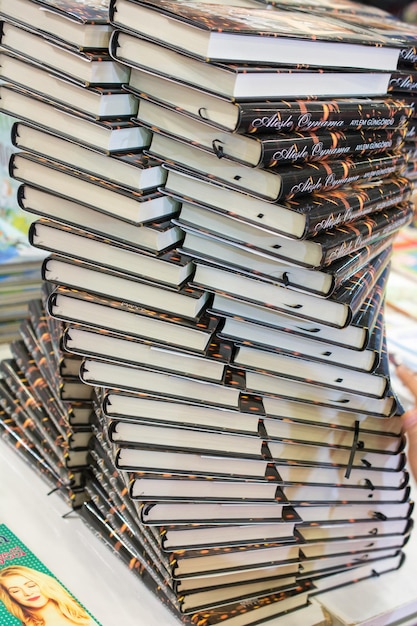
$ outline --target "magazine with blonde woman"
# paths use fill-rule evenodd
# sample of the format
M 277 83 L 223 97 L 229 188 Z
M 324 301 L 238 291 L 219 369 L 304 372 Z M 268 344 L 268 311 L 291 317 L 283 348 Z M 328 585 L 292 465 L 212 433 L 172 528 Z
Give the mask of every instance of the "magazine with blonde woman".
M 23 543 L 4 525 L 0 525 L 0 622 L 2 626 L 101 626 L 82 605 Z

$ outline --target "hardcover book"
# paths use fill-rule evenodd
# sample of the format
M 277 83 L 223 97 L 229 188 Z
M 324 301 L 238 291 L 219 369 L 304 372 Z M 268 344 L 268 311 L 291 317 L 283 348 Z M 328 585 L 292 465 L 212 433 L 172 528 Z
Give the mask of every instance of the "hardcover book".
M 282 468 L 284 477 L 290 475 L 288 467 L 292 465 L 309 467 L 310 477 L 317 476 L 317 485 L 326 480 L 326 471 L 315 473 L 315 469 L 339 469 L 333 475 L 333 479 L 351 473 L 355 474 L 363 468 L 362 461 L 370 463 L 374 471 L 371 476 L 375 475 L 396 472 L 402 481 L 401 469 L 405 462 L 404 455 L 385 452 L 364 452 L 355 459 L 352 465 L 350 461 L 350 451 L 346 448 L 334 446 L 331 451 L 327 445 L 297 441 L 291 444 L 276 440 L 264 445 L 261 452 L 255 450 L 256 446 L 253 440 L 253 450 L 248 451 L 249 443 L 245 452 L 245 442 L 236 440 L 232 452 L 223 451 L 220 441 L 219 450 L 201 451 L 201 446 L 162 451 L 146 449 L 146 444 L 126 444 L 115 446 L 115 466 L 122 472 L 164 474 L 179 478 L 192 475 L 197 479 L 213 480 L 216 478 L 222 480 L 258 481 L 276 482 L 280 475 L 272 469 L 276 462 Z M 252 523 L 255 516 L 260 515 L 258 521 L 269 520 L 274 511 L 268 515 L 264 511 L 264 517 L 258 512 L 252 512 L 242 509 L 240 519 L 241 523 Z M 260 458 L 266 449 L 270 455 L 269 461 L 264 461 Z M 298 476 L 302 478 L 306 476 L 308 470 L 298 472 Z M 230 523 L 221 515 L 217 523 Z M 219 469 L 219 458 L 224 465 L 224 472 Z M 231 511 L 224 510 L 227 518 L 232 515 Z M 291 473 L 297 482 L 297 471 Z M 227 446 L 227 441 L 229 437 L 225 437 L 223 445 Z M 344 480 L 345 486 L 349 486 L 349 481 Z M 202 431 L 205 437 L 207 431 Z
M 70 0 L 15 0 L 12 4 L 6 0 L 1 0 L 0 7 L 0 15 L 4 18 L 34 29 L 42 34 L 50 36 L 67 44 L 80 49 L 94 49 L 107 48 L 112 28 L 108 21 L 108 5 L 107 0 L 103 2 L 96 0 L 91 0 L 87 3 L 83 2 L 74 2 Z
M 110 51 L 114 59 L 130 67 L 139 68 L 169 79 L 173 77 L 191 86 L 202 88 L 213 94 L 237 100 L 247 100 L 319 97 L 323 98 L 384 96 L 387 92 L 390 73 L 386 72 L 328 69 L 318 71 L 318 68 L 306 69 L 291 68 L 274 65 L 251 65 L 243 63 L 211 63 L 189 56 L 129 33 L 115 29 L 110 40 Z
M 192 284 L 200 289 L 204 289 L 217 294 L 226 294 L 244 302 L 275 311 L 288 314 L 300 319 L 319 323 L 337 328 L 343 328 L 348 326 L 368 295 L 389 261 L 389 249 L 374 259 L 372 263 L 360 270 L 346 281 L 326 300 L 312 295 L 287 288 L 283 285 L 265 283 L 240 273 L 227 271 L 226 269 L 206 264 L 196 261 Z
M 146 72 L 132 67 L 126 88 L 140 98 L 145 98 L 176 109 L 224 130 L 245 134 L 258 135 L 277 133 L 308 132 L 322 130 L 362 130 L 366 128 L 394 128 L 406 125 L 412 114 L 412 107 L 399 99 L 389 98 L 341 98 L 333 100 L 311 100 L 247 101 L 237 102 L 232 99 L 215 96 L 207 91 L 190 86 L 178 81 Z
M 330 296 L 334 290 L 366 264 L 371 262 L 379 254 L 391 246 L 393 237 L 381 238 L 376 242 L 349 254 L 320 270 L 311 270 L 273 259 L 269 259 L 260 253 L 254 253 L 249 249 L 240 248 L 214 236 L 208 236 L 199 231 L 182 225 L 185 235 L 179 251 L 197 260 L 204 261 L 263 280 L 272 284 L 282 284 L 295 289 L 326 297 Z
M 29 185 L 21 185 L 18 191 L 18 202 L 23 211 L 45 218 L 49 218 L 58 223 L 81 229 L 86 232 L 107 238 L 112 241 L 154 253 L 161 253 L 171 248 L 183 238 L 183 232 L 169 221 L 165 220 L 152 222 L 134 227 L 128 222 L 94 209 L 84 204 L 75 202 Z
M 365 522 L 352 522 L 351 530 L 359 535 L 368 536 L 374 534 L 391 534 L 391 532 L 402 534 L 408 532 L 412 526 L 412 520 L 406 519 L 376 520 L 369 520 Z M 303 538 L 315 538 L 319 539 L 343 536 L 340 532 L 346 532 L 346 526 L 343 524 L 318 524 L 316 528 L 314 523 L 301 524 L 297 525 L 297 530 Z
M 215 293 L 209 310 L 222 317 L 228 317 L 256 323 L 269 329 L 276 329 L 281 331 L 290 332 L 304 338 L 308 337 L 321 342 L 348 347 L 358 350 L 363 350 L 368 346 L 380 312 L 383 311 L 382 306 L 388 275 L 388 268 L 386 268 L 378 279 L 356 314 L 352 318 L 351 323 L 343 328 L 336 328 L 320 323 L 308 323 L 305 319 L 302 323 L 290 313 L 283 313 L 250 303 L 229 295 Z
M 154 192 L 144 195 L 114 184 L 110 186 L 104 181 L 92 174 L 84 173 L 60 163 L 24 153 L 13 154 L 9 165 L 10 175 L 15 179 L 45 191 L 49 191 L 72 201 L 82 203 L 95 210 L 128 222 L 133 225 L 165 219 L 178 211 L 178 203 L 159 192 Z M 73 180 L 77 180 L 76 186 Z
M 217 611 L 211 612 L 211 608 L 222 607 L 223 616 L 234 607 L 236 600 L 250 599 L 257 590 L 262 594 L 278 589 L 288 591 L 294 587 L 295 578 L 285 580 L 281 577 L 277 583 L 281 586 L 272 588 L 266 578 L 256 585 L 252 580 L 251 572 L 246 572 L 246 578 L 237 572 L 232 588 L 224 587 L 229 584 L 229 576 L 223 576 L 216 582 L 213 575 L 209 578 L 194 579 L 191 583 L 191 591 L 200 590 L 204 593 L 210 586 L 211 590 L 209 602 L 204 602 L 202 596 L 195 595 L 187 602 L 176 581 L 168 579 L 171 566 L 166 554 L 162 552 L 157 535 L 136 521 L 131 521 L 127 507 L 115 506 L 120 497 L 115 495 L 114 488 L 110 487 L 103 473 L 94 471 L 94 480 L 88 480 L 87 487 L 95 507 L 104 517 L 106 530 L 105 537 L 117 537 L 119 546 L 117 550 L 123 556 L 125 549 L 131 556 L 129 563 L 135 572 L 135 562 L 142 565 L 141 571 L 151 574 L 152 580 L 163 585 L 161 590 L 155 589 L 156 593 L 165 602 L 169 599 L 181 614 L 181 621 L 187 623 L 198 615 L 197 610 L 205 608 L 205 618 L 211 617 L 217 620 Z M 182 588 L 190 590 L 190 586 L 185 583 Z M 105 450 L 103 450 L 104 456 L 100 458 L 106 463 Z M 224 586 L 222 591 L 218 590 L 220 585 Z M 126 501 L 122 495 L 120 502 Z M 99 527 L 94 527 L 100 532 Z M 285 571 L 289 568 L 284 566 Z M 162 595 L 166 596 L 165 601 Z
M 50 38 L 54 33 L 44 35 L 32 29 L 29 24 L 23 28 L 23 24 L 16 25 L 10 22 L 4 21 L 1 28 L 0 41 L 2 48 L 44 68 L 50 70 L 55 70 L 84 85 L 95 85 L 99 86 L 112 85 L 120 85 L 129 81 L 130 69 L 114 61 L 105 50 L 76 50 L 67 46 L 64 42 L 60 44 Z
M 162 526 L 156 529 L 162 547 L 166 550 L 181 548 L 185 549 L 209 546 L 213 547 L 217 545 L 239 543 L 237 537 L 233 535 L 233 528 L 236 528 L 238 537 L 241 532 L 243 537 L 247 537 L 249 541 L 265 541 L 270 533 L 271 538 L 294 541 L 294 534 L 296 517 L 293 521 L 279 524 L 264 524 L 257 526 L 231 526 L 225 525 L 221 526 L 208 524 L 195 527 L 186 525 L 180 529 L 178 526 Z M 225 533 L 224 537 L 220 536 L 223 530 Z M 401 520 L 400 524 L 405 524 Z
M 323 426 L 328 430 L 348 430 L 351 434 L 360 429 L 361 436 L 390 434 L 401 436 L 401 418 L 396 416 L 382 420 L 370 416 L 354 415 L 341 409 L 326 409 L 322 407 L 300 405 L 297 401 L 249 396 L 242 402 L 238 412 L 209 406 L 204 406 L 168 399 L 162 396 L 157 398 L 145 394 L 137 395 L 108 390 L 104 390 L 98 399 L 101 413 L 105 419 L 123 419 L 150 424 L 170 424 L 215 432 L 222 431 L 251 435 L 259 434 L 261 428 L 269 438 L 273 438 L 274 429 L 285 434 L 285 438 L 301 440 L 300 435 L 295 436 L 297 425 Z M 321 433 L 320 429 L 309 429 L 310 438 L 314 432 Z M 318 433 L 317 441 L 324 441 Z
M 113 0 L 110 4 L 110 20 L 114 26 L 137 32 L 174 49 L 182 49 L 203 59 L 266 63 L 275 63 L 278 57 L 281 64 L 295 65 L 304 63 L 321 67 L 345 67 L 395 70 L 400 52 L 382 36 L 371 31 L 350 25 L 327 16 L 319 16 L 291 11 L 245 8 L 221 4 L 213 6 L 183 0 L 179 3 L 166 0 L 153 0 L 140 2 L 136 0 Z M 192 41 L 187 37 L 191 30 L 194 36 Z
M 98 524 L 96 511 L 94 524 L 91 520 L 90 513 L 87 519 L 92 528 L 111 546 L 119 552 L 121 557 L 127 562 L 134 571 L 138 569 L 140 576 L 145 578 L 144 583 L 151 587 L 162 601 L 169 608 L 176 607 L 176 614 L 182 623 L 191 624 L 197 619 L 205 626 L 213 624 L 232 622 L 237 615 L 243 615 L 246 623 L 257 623 L 259 619 L 263 620 L 277 616 L 287 626 L 295 626 L 295 619 L 299 617 L 299 611 L 293 612 L 295 608 L 304 611 L 304 606 L 308 612 L 307 597 L 307 589 L 312 585 L 303 582 L 298 588 L 298 592 L 289 590 L 275 593 L 269 592 L 268 596 L 261 593 L 256 604 L 244 595 L 238 599 L 228 598 L 226 592 L 224 601 L 217 602 L 215 606 L 207 608 L 185 605 L 183 596 L 179 596 L 179 601 L 173 601 L 173 594 L 161 576 L 156 577 L 154 571 L 155 567 L 151 570 L 152 574 L 148 577 L 150 566 L 144 559 L 133 558 L 135 553 L 128 549 L 125 556 L 126 546 L 123 535 L 113 530 L 105 518 Z M 318 626 L 324 626 L 325 621 L 313 613 L 303 614 L 308 620 L 312 620 Z M 88 504 L 89 511 L 93 508 Z
M 308 195 L 297 196 L 282 202 L 277 201 L 273 202 L 251 196 L 224 185 L 173 169 L 168 165 L 168 175 L 165 185 L 161 190 L 186 205 L 195 204 L 256 226 L 274 231 L 287 237 L 299 239 L 309 238 L 319 233 L 345 224 L 379 210 L 385 209 L 410 199 L 411 193 L 411 184 L 405 177 L 397 173 L 377 181 L 370 180 L 362 184 L 345 185 L 335 190 L 318 190 Z
M 142 99 L 139 103 L 137 117 L 138 123 L 156 132 L 162 132 L 181 141 L 192 142 L 196 146 L 214 153 L 219 158 L 227 157 L 238 162 L 255 167 L 273 168 L 294 163 L 314 162 L 345 156 L 361 157 L 389 152 L 398 152 L 405 140 L 406 128 L 379 130 L 368 129 L 347 131 L 327 130 L 312 132 L 294 132 L 288 135 L 267 134 L 263 135 L 239 134 L 214 128 L 204 121 L 200 121 L 173 109 Z
M 371 508 L 368 503 L 361 503 L 325 506 L 310 506 L 304 505 L 293 508 L 278 502 L 269 503 L 244 504 L 211 503 L 205 502 L 183 503 L 179 506 L 177 502 L 142 502 L 138 501 L 137 506 L 140 517 L 148 524 L 166 524 L 205 523 L 207 519 L 238 523 L 243 520 L 253 523 L 272 521 L 279 522 L 288 515 L 292 516 L 295 510 L 304 520 L 319 521 L 342 521 L 350 519 L 363 520 L 369 519 L 374 520 L 382 516 L 381 519 L 408 517 L 412 512 L 413 506 L 410 502 L 396 503 L 383 503 L 373 502 Z
M 159 423 L 149 423 L 145 420 L 123 418 L 109 420 L 105 428 L 108 432 L 109 440 L 117 445 L 112 454 L 116 466 L 124 470 L 145 471 L 156 473 L 189 474 L 195 463 L 195 472 L 201 476 L 243 477 L 274 482 L 356 485 L 365 484 L 367 478 L 374 484 L 398 486 L 406 481 L 407 477 L 403 470 L 404 458 L 402 451 L 404 444 L 402 437 L 387 434 L 381 435 L 363 433 L 363 452 L 369 456 L 369 464 L 365 470 L 362 458 L 354 459 L 350 472 L 346 471 L 348 455 L 352 447 L 353 432 L 335 428 L 335 434 L 323 443 L 324 426 L 292 424 L 288 426 L 282 419 L 275 424 L 271 418 L 259 422 L 259 432 L 244 436 L 225 429 L 219 432 L 210 431 L 210 427 L 187 427 L 181 424 Z M 333 466 L 324 460 L 333 455 Z M 301 446 L 301 450 L 294 449 L 294 442 Z M 331 447 L 331 451 L 325 451 L 320 447 Z
M 65 255 L 75 260 L 89 261 L 107 268 L 121 271 L 127 276 L 143 278 L 174 287 L 180 287 L 192 273 L 193 267 L 191 260 L 181 256 L 175 249 L 158 255 L 152 255 L 129 246 L 111 242 L 105 238 L 47 220 L 37 220 L 32 223 L 28 236 L 31 245 L 37 248 Z
M 223 383 L 219 384 L 204 382 L 189 377 L 148 370 L 137 366 L 129 366 L 86 358 L 80 371 L 81 380 L 89 385 L 119 389 L 135 393 L 146 393 L 151 395 L 184 400 L 202 405 L 206 404 L 231 409 L 238 409 L 247 393 L 258 395 L 295 400 L 308 404 L 315 403 L 326 407 L 339 408 L 343 405 L 344 410 L 376 416 L 387 417 L 394 415 L 397 408 L 397 400 L 391 392 L 381 399 L 375 397 L 370 408 L 369 399 L 358 394 L 324 388 L 307 383 L 281 378 L 264 373 L 245 371 L 230 367 Z
M 195 319 L 203 313 L 209 299 L 209 294 L 202 290 L 186 285 L 181 289 L 164 287 L 154 282 L 126 276 L 121 272 L 104 268 L 100 266 L 80 261 L 73 261 L 63 256 L 53 255 L 45 259 L 42 269 L 42 275 L 43 279 L 57 285 L 62 285 L 74 289 L 81 289 L 97 295 L 119 300 L 129 305 L 133 308 L 152 308 L 176 316 L 176 315 L 191 319 Z
M 96 119 L 128 118 L 136 114 L 138 105 L 137 100 L 134 96 L 122 90 L 120 86 L 109 87 L 80 85 L 59 73 L 55 74 L 49 70 L 45 70 L 19 57 L 3 51 L 0 55 L 0 76 L 2 80 L 16 85 L 20 88 L 36 93 L 41 97 L 51 98 L 51 102 L 56 102 L 73 109 L 75 114 L 79 111 Z
M 196 478 L 252 481 L 265 481 L 278 484 L 291 483 L 302 483 L 306 485 L 334 485 L 336 480 L 342 486 L 357 486 L 362 481 L 371 480 L 374 487 L 391 485 L 392 487 L 402 485 L 406 480 L 406 475 L 402 472 L 396 472 L 388 466 L 382 469 L 375 468 L 367 473 L 356 467 L 351 469 L 348 481 L 346 466 L 335 466 L 331 472 L 330 466 L 321 465 L 321 457 L 325 458 L 325 453 L 320 451 L 314 465 L 307 467 L 299 467 L 297 471 L 287 468 L 295 461 L 285 455 L 281 460 L 277 458 L 270 462 L 238 457 L 239 451 L 235 457 L 228 456 L 221 458 L 221 452 L 204 450 L 193 452 L 192 448 L 186 449 L 186 445 L 176 450 L 158 450 L 147 437 L 147 433 L 144 428 L 145 442 L 122 443 L 115 446 L 114 457 L 116 467 L 121 471 L 137 473 L 150 472 L 156 475 L 170 474 L 179 478 L 193 474 Z M 123 428 L 113 436 L 117 445 L 117 437 L 122 436 Z M 304 444 L 304 452 L 309 453 L 308 444 Z M 309 462 L 300 460 L 300 466 Z M 206 432 L 203 437 L 211 437 Z M 286 454 L 291 458 L 291 450 Z M 281 446 L 284 453 L 286 446 Z M 338 455 L 342 459 L 342 451 Z M 276 462 L 276 470 L 272 470 Z M 189 442 L 187 436 L 184 442 Z M 248 494 L 251 488 L 249 484 Z M 178 433 L 174 432 L 173 437 Z
M 183 478 L 172 475 L 161 476 L 150 473 L 133 474 L 130 486 L 130 494 L 133 499 L 152 501 L 164 500 L 180 502 L 184 501 L 233 502 L 272 502 L 276 501 L 295 506 L 300 503 L 323 504 L 329 501 L 339 503 L 369 501 L 369 493 L 375 502 L 388 502 L 399 501 L 408 498 L 408 488 L 389 488 L 351 487 L 313 486 L 309 485 L 279 486 L 273 483 L 230 480 L 206 480 L 198 478 Z M 292 559 L 297 559 L 299 552 L 290 549 L 292 554 Z M 396 546 L 401 547 L 405 539 L 400 538 Z M 281 549 L 281 555 L 278 559 L 285 558 Z
M 113 331 L 123 336 L 127 334 L 140 339 L 149 339 L 158 344 L 167 345 L 172 347 L 204 353 L 208 349 L 219 322 L 218 316 L 202 314 L 197 321 L 167 314 L 169 313 L 131 305 L 127 302 L 109 299 L 77 290 L 73 290 L 60 286 L 53 291 L 48 300 L 48 312 L 53 316 L 64 321 L 77 323 L 93 328 Z
M 324 338 L 317 340 L 313 333 L 312 337 L 304 336 L 300 341 L 300 336 L 290 327 L 286 328 L 270 327 L 246 319 L 225 315 L 219 327 L 218 336 L 241 345 L 257 347 L 272 352 L 296 354 L 302 357 L 339 365 L 359 371 L 369 372 L 374 370 L 381 363 L 384 336 L 383 311 L 380 311 L 377 322 L 371 332 L 370 340 L 364 349 L 358 350 L 348 346 L 344 347 L 329 342 L 323 343 Z
M 225 373 L 226 363 L 230 357 L 232 347 L 226 343 L 212 342 L 209 347 L 204 357 L 188 353 L 184 353 L 146 342 L 134 337 L 120 336 L 104 331 L 94 331 L 83 328 L 69 326 L 65 331 L 63 337 L 63 344 L 66 350 L 84 356 L 90 356 L 116 362 L 142 366 L 155 370 L 187 375 L 209 381 L 221 382 Z
M 393 234 L 411 223 L 413 211 L 411 202 L 406 201 L 388 209 L 376 211 L 340 226 L 320 231 L 314 236 L 303 240 L 295 241 L 276 233 L 266 225 L 260 227 L 203 206 L 186 202 L 182 203 L 178 218 L 174 221 L 178 225 L 189 226 L 203 235 L 212 236 L 244 250 L 250 248 L 255 253 L 264 255 L 270 259 L 293 264 L 310 269 L 322 269 L 341 258 L 375 242 L 382 237 Z
M 391 550 L 380 553 L 376 552 L 372 555 L 371 562 L 367 567 L 354 565 L 350 563 L 342 563 L 343 557 L 321 558 L 321 565 L 330 564 L 332 560 L 336 565 L 329 571 L 320 572 L 317 576 L 313 571 L 309 573 L 308 577 L 300 575 L 296 577 L 297 582 L 308 585 L 312 596 L 317 589 L 326 590 L 338 585 L 338 581 L 345 579 L 345 583 L 354 581 L 353 579 L 357 574 L 360 579 L 370 576 L 369 571 L 373 563 L 381 573 L 390 569 L 396 569 L 401 563 L 403 559 L 402 553 Z M 262 583 L 272 585 L 271 592 L 277 585 L 282 584 L 281 591 L 289 590 L 291 583 L 291 564 L 284 564 L 247 570 L 243 570 L 241 574 L 254 577 L 252 583 L 249 587 L 254 590 Z M 210 599 L 216 593 L 216 589 L 210 589 L 208 584 L 205 589 L 190 589 L 190 585 L 198 583 L 202 578 L 194 577 L 185 577 L 176 581 L 176 587 L 182 590 L 182 598 L 184 607 L 193 606 L 197 600 L 207 600 L 210 606 Z M 225 585 L 224 589 L 236 592 L 241 587 L 248 589 L 248 583 L 237 586 L 228 584 L 228 580 L 233 580 L 239 576 L 239 572 L 233 571 L 229 573 L 222 572 L 203 578 L 203 580 L 208 580 L 209 584 L 217 581 L 218 586 Z M 297 619 L 304 618 L 303 609 L 298 609 L 293 615 L 281 616 L 280 622 L 294 626 Z M 315 623 L 315 619 L 307 617 L 306 623 Z
M 36 125 L 48 131 L 56 132 L 67 139 L 100 151 L 106 154 L 116 152 L 123 152 L 129 150 L 135 150 L 148 144 L 150 136 L 149 131 L 126 119 L 106 120 L 96 120 L 80 113 L 76 115 L 69 107 L 59 107 L 53 102 L 45 98 L 37 97 L 34 93 L 11 86 L 1 85 L 0 90 L 0 111 L 19 119 Z
M 393 175 L 402 175 L 405 169 L 405 158 L 404 154 L 393 155 L 389 153 L 359 160 L 350 158 L 336 159 L 284 166 L 274 169 L 255 168 L 234 162 L 226 157 L 220 159 L 209 152 L 161 134 L 155 133 L 146 152 L 163 162 L 170 171 L 174 170 L 188 174 L 189 178 L 215 183 L 229 189 L 242 191 L 257 198 L 275 202 L 316 192 L 323 192 L 339 188 L 345 185 L 364 184 Z M 192 181 L 183 181 L 178 188 L 179 194 L 186 184 L 192 189 Z M 215 185 L 210 190 L 210 196 L 216 193 Z
M 269 593 L 289 591 L 297 586 L 296 578 L 294 575 L 285 577 L 279 575 L 279 571 L 277 577 L 266 581 L 259 575 L 258 580 L 239 582 L 232 585 L 228 583 L 229 579 L 239 578 L 235 573 L 229 575 L 221 573 L 213 580 L 211 576 L 205 578 L 209 583 L 213 583 L 213 589 L 208 586 L 202 589 L 198 588 L 181 592 L 181 602 L 182 610 L 186 613 L 193 610 L 215 607 L 228 600 L 243 599 L 246 595 L 246 602 L 253 602 L 256 597 L 261 593 L 269 592 Z M 249 575 L 255 576 L 254 570 L 252 570 Z M 279 619 L 289 619 L 283 616 Z M 256 574 L 261 574 L 259 569 Z
M 341 365 L 322 363 L 301 355 L 296 350 L 291 354 L 286 354 L 278 351 L 274 353 L 266 349 L 245 345 L 244 341 L 237 347 L 231 362 L 236 366 L 261 372 L 266 372 L 294 380 L 298 380 L 315 385 L 321 385 L 325 387 L 344 389 L 351 392 L 380 398 L 384 396 L 388 389 L 390 379 L 387 359 L 382 359 L 380 364 L 374 372 L 353 371 Z
M 143 150 L 106 155 L 70 141 L 59 136 L 20 122 L 16 122 L 11 129 L 11 140 L 13 144 L 17 148 L 51 160 L 60 162 L 83 172 L 134 190 L 136 194 L 155 189 L 164 183 L 166 174 L 160 163 L 144 155 Z

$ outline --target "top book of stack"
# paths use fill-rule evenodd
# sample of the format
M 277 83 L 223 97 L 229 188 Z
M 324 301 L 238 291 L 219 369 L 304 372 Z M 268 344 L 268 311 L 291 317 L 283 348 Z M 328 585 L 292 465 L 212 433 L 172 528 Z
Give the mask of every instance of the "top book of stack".
M 385 37 L 381 32 L 354 24 L 338 18 L 300 11 L 293 7 L 289 10 L 274 6 L 256 8 L 226 4 L 213 4 L 188 0 L 110 0 L 109 14 L 111 23 L 116 27 L 136 33 L 171 49 L 211 62 L 266 64 L 309 67 L 367 69 L 379 71 L 391 71 L 397 68 L 400 55 L 401 43 L 393 37 Z
M 368 29 L 387 38 L 400 48 L 399 66 L 404 67 L 414 66 L 417 62 L 417 25 L 409 22 L 404 22 L 395 17 L 392 13 L 372 5 L 368 6 L 354 0 L 340 0 L 336 3 L 331 0 L 258 0 L 261 4 L 272 5 L 281 9 L 304 11 L 321 15 L 334 16 L 350 24 Z
M 21 26 L 29 27 L 40 34 L 56 40 L 61 43 L 78 49 L 107 50 L 112 29 L 109 23 L 108 14 L 108 2 L 104 0 L 0 0 L 0 18 L 17 23 Z

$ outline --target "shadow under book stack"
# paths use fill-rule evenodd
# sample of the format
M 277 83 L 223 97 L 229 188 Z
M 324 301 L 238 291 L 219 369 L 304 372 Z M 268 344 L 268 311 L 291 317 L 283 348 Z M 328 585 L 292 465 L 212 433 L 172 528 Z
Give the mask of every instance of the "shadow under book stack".
M 184 624 L 241 626 L 274 619 L 274 624 L 298 624 L 313 595 L 400 567 L 412 522 L 399 404 L 390 384 L 384 320 L 384 294 L 394 236 L 413 219 L 412 184 L 406 175 L 412 137 L 405 138 L 414 109 L 393 86 L 401 56 L 417 55 L 402 26 L 380 11 L 345 2 L 337 19 L 305 5 L 268 6 L 244 0 L 233 5 L 162 1 L 113 0 L 107 8 L 104 3 L 49 0 L 0 0 L 2 20 L 0 109 L 18 119 L 11 136 L 20 152 L 11 158 L 10 174 L 21 183 L 17 195 L 22 210 L 39 216 L 30 229 L 31 245 L 51 253 L 43 265 L 44 301 L 34 301 L 10 359 L 2 362 L 1 398 L 7 439 L 27 434 L 28 446 L 38 450 L 42 436 L 52 448 L 53 435 L 37 430 L 37 424 L 54 423 L 67 454 L 78 435 L 85 465 L 79 468 L 80 515 L 143 579 Z M 79 404 L 65 397 L 71 383 L 87 393 L 83 424 L 70 423 Z M 83 382 L 62 378 L 61 361 Z M 35 411 L 28 413 L 27 393 L 36 389 Z M 43 343 L 42 325 L 47 324 L 51 345 Z M 374 31 L 352 24 L 360 20 L 373 24 Z M 394 43 L 380 32 L 399 31 Z M 49 399 L 40 392 L 47 382 Z

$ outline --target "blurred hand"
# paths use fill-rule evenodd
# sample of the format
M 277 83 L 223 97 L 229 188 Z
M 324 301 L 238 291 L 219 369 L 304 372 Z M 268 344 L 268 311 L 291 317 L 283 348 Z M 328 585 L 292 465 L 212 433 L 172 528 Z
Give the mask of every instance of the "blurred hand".
M 396 373 L 398 377 L 411 393 L 414 398 L 415 402 L 414 406 L 403 414 L 402 419 L 402 424 L 408 440 L 408 465 L 413 475 L 415 481 L 417 482 L 417 372 L 413 371 L 403 364 L 399 364 L 396 369 Z

